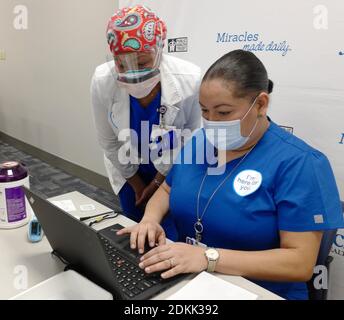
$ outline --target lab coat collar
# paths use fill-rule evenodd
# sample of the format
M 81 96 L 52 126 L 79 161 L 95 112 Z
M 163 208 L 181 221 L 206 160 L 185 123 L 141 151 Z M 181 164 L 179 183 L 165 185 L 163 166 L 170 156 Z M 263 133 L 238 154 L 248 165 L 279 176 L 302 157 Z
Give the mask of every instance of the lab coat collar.
M 182 98 L 177 86 L 177 84 L 171 72 L 169 72 L 168 67 L 168 62 L 165 63 L 166 59 L 165 60 L 163 55 L 160 68 L 161 76 L 161 87 L 162 89 L 161 104 L 165 106 L 174 106 L 178 104 L 182 101 Z

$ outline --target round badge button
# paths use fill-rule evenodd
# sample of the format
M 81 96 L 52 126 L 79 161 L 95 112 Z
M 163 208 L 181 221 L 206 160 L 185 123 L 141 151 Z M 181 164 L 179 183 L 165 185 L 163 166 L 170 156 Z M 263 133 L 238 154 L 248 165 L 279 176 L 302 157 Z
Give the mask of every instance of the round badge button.
M 262 181 L 262 175 L 260 172 L 253 170 L 244 170 L 237 174 L 235 178 L 234 177 L 233 187 L 235 191 L 238 195 L 243 197 L 253 193 L 258 190 L 261 185 Z

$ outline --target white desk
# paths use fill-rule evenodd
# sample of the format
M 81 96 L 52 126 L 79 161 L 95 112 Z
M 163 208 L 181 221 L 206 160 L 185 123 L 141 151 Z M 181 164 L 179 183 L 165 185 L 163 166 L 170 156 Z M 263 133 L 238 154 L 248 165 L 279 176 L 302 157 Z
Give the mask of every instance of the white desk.
M 21 275 L 23 270 L 27 270 L 27 289 L 55 275 L 64 270 L 64 266 L 57 258 L 50 256 L 51 248 L 45 236 L 41 242 L 34 244 L 30 243 L 27 239 L 27 225 L 18 229 L 8 230 L 0 230 L 0 253 L 1 257 L 0 261 L 0 299 L 8 299 L 25 290 L 18 288 L 18 271 Z M 241 277 L 216 274 L 221 278 L 231 283 L 241 287 L 258 295 L 258 299 L 263 300 L 278 300 L 282 298 L 272 293 Z M 124 226 L 129 226 L 136 223 L 123 216 L 104 221 L 98 224 L 94 225 L 97 230 L 107 227 L 113 224 L 118 223 Z M 192 277 L 182 281 L 175 286 L 156 296 L 152 299 L 165 299 L 186 284 Z

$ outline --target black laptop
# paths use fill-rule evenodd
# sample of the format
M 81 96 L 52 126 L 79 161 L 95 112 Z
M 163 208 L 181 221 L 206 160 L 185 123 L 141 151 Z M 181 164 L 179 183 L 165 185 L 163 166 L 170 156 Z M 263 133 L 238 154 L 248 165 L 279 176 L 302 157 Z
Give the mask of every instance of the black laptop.
M 137 251 L 130 248 L 130 235 L 117 236 L 116 232 L 124 227 L 117 224 L 99 231 L 93 229 L 66 212 L 40 197 L 27 188 L 23 187 L 26 195 L 36 215 L 55 254 L 68 263 L 68 268 L 73 269 L 110 292 L 111 292 L 115 299 L 132 300 L 140 300 L 147 299 L 169 288 L 177 283 L 185 277 L 185 275 L 180 275 L 170 279 L 162 279 L 160 273 L 148 274 L 138 267 L 140 256 Z M 150 248 L 146 248 L 145 252 Z

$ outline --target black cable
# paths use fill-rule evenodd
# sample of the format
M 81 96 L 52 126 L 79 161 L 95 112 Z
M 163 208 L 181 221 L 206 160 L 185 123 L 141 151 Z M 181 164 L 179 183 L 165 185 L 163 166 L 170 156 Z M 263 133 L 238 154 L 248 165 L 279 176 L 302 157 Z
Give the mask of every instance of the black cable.
M 110 219 L 116 218 L 119 214 L 120 213 L 115 213 L 112 215 L 109 214 L 104 216 L 100 219 L 99 220 L 95 220 L 89 223 L 88 226 L 90 227 L 95 224 L 101 222 L 105 220 Z
M 78 220 L 83 221 L 84 221 L 89 219 L 98 217 L 104 215 L 112 213 L 116 213 L 113 211 L 114 210 L 106 212 L 103 213 L 90 216 L 82 217 Z

